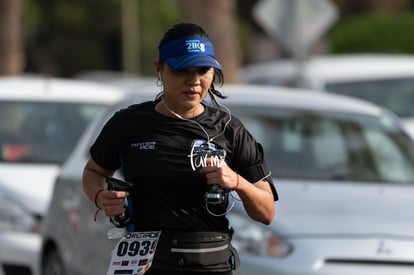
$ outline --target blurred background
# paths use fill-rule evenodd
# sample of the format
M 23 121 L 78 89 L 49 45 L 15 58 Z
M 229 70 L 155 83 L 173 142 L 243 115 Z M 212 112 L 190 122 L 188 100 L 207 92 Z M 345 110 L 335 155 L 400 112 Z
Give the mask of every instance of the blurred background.
M 101 117 L 96 117 L 105 107 L 122 101 L 123 106 L 153 96 L 160 91 L 155 84 L 153 61 L 157 58 L 159 41 L 166 29 L 179 22 L 193 22 L 202 26 L 209 34 L 215 46 L 216 55 L 224 69 L 225 84 L 230 82 L 242 105 L 229 105 L 264 146 L 281 199 L 277 203 L 277 219 L 269 226 L 260 226 L 250 220 L 236 203 L 231 220 L 237 230 L 234 240 L 244 263 L 237 275 L 254 274 L 376 274 L 414 274 L 414 213 L 406 209 L 413 209 L 414 157 L 414 0 L 67 0 L 0 0 L 0 159 L 0 275 L 39 275 L 104 274 L 113 243 L 107 241 L 107 230 L 113 226 L 103 214 L 97 224 L 91 221 L 96 209 L 84 195 L 81 185 L 81 174 L 89 146 L 107 118 L 122 105 L 116 105 Z M 303 93 L 290 93 L 297 90 L 279 86 L 285 85 L 304 88 Z M 254 86 L 255 94 L 247 84 L 267 84 Z M 89 122 L 94 127 L 84 133 Z
M 152 62 L 157 56 L 157 44 L 165 29 L 179 21 L 189 21 L 197 23 L 206 29 L 215 44 L 216 54 L 224 66 L 226 82 L 238 82 L 237 72 L 241 66 L 265 60 L 283 58 L 305 58 L 310 55 L 318 54 L 359 53 L 373 52 L 378 53 L 413 53 L 414 35 L 412 31 L 414 24 L 414 1 L 406 0 L 334 0 L 330 1 L 234 0 L 91 0 L 87 1 L 65 0 L 0 0 L 0 75 L 12 75 L 28 72 L 63 77 L 72 77 L 81 72 L 95 70 L 116 71 L 149 75 L 153 74 Z

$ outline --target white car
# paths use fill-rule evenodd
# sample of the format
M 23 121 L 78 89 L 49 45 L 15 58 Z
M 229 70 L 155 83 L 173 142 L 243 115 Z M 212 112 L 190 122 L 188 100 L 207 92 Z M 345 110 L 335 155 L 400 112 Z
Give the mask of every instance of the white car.
M 357 274 L 394 275 L 411 274 L 414 261 L 414 209 L 414 145 L 396 115 L 371 103 L 353 98 L 325 93 L 312 93 L 307 90 L 293 90 L 288 88 L 247 85 L 225 85 L 221 90 L 228 98 L 220 101 L 241 119 L 249 130 L 264 146 L 268 162 L 280 199 L 276 204 L 276 217 L 269 226 L 254 222 L 246 214 L 240 201 L 234 200 L 235 204 L 228 215 L 235 232 L 233 242 L 240 254 L 241 265 L 234 275 L 306 275 L 310 274 L 327 275 L 353 275 Z M 109 264 L 111 252 L 118 239 L 108 240 L 107 232 L 114 227 L 102 212 L 94 222 L 96 208 L 84 195 L 81 182 L 82 172 L 88 157 L 89 148 L 106 121 L 121 107 L 144 100 L 154 99 L 156 92 L 147 92 L 138 100 L 130 100 L 110 108 L 93 122 L 84 134 L 62 169 L 56 182 L 50 207 L 44 223 L 42 257 L 43 275 L 78 275 L 105 274 Z
M 93 118 L 102 112 L 105 107 L 123 99 L 126 94 L 123 90 L 84 81 L 79 81 L 24 75 L 26 76 L 0 77 L 0 275 L 37 275 L 39 267 L 40 237 L 39 231 L 41 222 L 48 207 L 52 194 L 54 182 L 59 173 L 59 169 L 72 150 L 81 134 Z
M 289 60 L 281 60 L 250 64 L 241 70 L 241 80 L 246 83 L 286 86 L 293 86 L 307 88 L 314 90 L 342 94 L 367 100 L 388 108 L 402 118 L 410 133 L 414 136 L 414 85 L 414 55 L 390 54 L 343 54 L 341 55 L 312 56 L 302 62 L 296 62 Z

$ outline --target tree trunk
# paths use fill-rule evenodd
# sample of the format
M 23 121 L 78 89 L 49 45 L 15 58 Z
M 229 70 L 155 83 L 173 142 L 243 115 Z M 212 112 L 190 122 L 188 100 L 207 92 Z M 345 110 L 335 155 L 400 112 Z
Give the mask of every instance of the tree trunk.
M 236 10 L 236 4 L 235 0 L 182 0 L 181 2 L 184 13 L 185 20 L 200 25 L 209 35 L 214 45 L 216 57 L 223 67 L 224 78 L 226 83 L 231 83 L 238 82 L 238 72 L 240 65 L 240 51 L 239 47 L 237 23 Z
M 0 75 L 15 75 L 20 74 L 23 70 L 24 62 L 24 58 L 22 38 L 22 31 L 23 23 L 22 25 L 23 13 L 23 0 L 0 0 Z

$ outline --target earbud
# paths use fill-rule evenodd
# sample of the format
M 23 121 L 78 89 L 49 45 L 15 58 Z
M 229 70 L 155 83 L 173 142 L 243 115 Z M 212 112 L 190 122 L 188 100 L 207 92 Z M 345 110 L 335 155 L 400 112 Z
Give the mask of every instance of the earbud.
M 156 84 L 158 87 L 162 87 L 163 84 L 162 83 L 161 75 L 159 71 L 157 74 L 158 76 L 158 80 L 157 78 Z

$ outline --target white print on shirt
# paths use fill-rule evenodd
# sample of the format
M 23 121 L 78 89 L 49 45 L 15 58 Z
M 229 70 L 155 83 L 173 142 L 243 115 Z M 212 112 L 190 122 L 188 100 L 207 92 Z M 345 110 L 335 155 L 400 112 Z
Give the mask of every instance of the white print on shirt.
M 140 150 L 154 150 L 155 148 L 156 142 L 154 141 L 147 141 L 145 142 L 131 143 L 130 146 L 132 148 L 136 147 L 137 148 Z
M 205 140 L 194 140 L 192 146 L 191 151 L 189 156 L 192 169 L 195 171 L 202 167 L 206 167 L 208 165 L 207 160 L 209 157 L 211 160 L 211 165 L 214 166 L 220 167 L 225 163 L 226 151 L 223 149 L 217 149 L 216 145 L 212 143 L 209 143 Z

